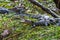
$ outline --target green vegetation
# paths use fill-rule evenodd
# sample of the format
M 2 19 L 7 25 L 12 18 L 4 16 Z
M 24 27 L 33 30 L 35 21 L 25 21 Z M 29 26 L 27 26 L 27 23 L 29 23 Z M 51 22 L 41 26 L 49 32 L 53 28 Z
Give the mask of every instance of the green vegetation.
M 51 25 L 51 26 L 38 26 L 36 28 L 33 28 L 31 29 L 31 25 L 28 25 L 24 23 L 21 23 L 21 19 L 20 18 L 21 18 L 19 15 L 17 16 L 14 15 L 15 13 L 10 13 L 9 15 L 0 14 L 0 35 L 3 32 L 3 30 L 8 29 L 12 32 L 8 37 L 5 38 L 3 40 L 9 39 L 8 40 L 11 39 L 11 40 L 60 40 L 60 26 Z M 38 7 L 34 5 L 33 5 L 26 0 L 23 1 L 26 8 L 30 9 L 27 12 L 29 14 L 30 13 L 30 14 L 37 14 L 38 13 L 44 14 L 45 12 Z M 49 5 L 52 5 L 53 4 L 54 6 L 53 1 L 47 0 L 48 1 L 48 4 L 45 4 L 42 0 L 38 2 L 41 2 L 43 5 L 45 5 L 45 7 L 47 7 L 48 9 Z M 13 7 L 13 5 L 12 6 L 8 6 L 8 5 L 10 2 L 2 2 L 2 3 L 0 3 L 0 6 L 6 5 L 4 7 L 6 7 L 6 8 L 12 8 Z M 25 19 L 29 19 L 34 21 L 36 21 L 36 19 L 30 18 L 29 17 L 24 17 Z M 16 3 L 16 6 L 18 3 Z M 52 6 L 52 8 L 54 7 Z M 18 19 L 16 19 L 17 17 Z M 48 5 L 48 4 L 50 4 Z M 47 6 L 46 5 L 47 5 Z M 49 14 L 48 14 L 49 15 Z

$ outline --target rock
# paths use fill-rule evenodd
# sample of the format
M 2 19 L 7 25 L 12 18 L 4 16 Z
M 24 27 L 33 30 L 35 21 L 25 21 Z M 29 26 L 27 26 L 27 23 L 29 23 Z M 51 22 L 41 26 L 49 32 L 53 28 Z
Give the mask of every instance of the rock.
M 6 37 L 10 34 L 10 31 L 8 30 L 4 30 L 2 34 L 1 32 L 1 36 L 5 38 Z
M 3 7 L 0 7 L 0 13 L 3 14 L 7 13 L 8 15 L 9 11 L 9 10 Z

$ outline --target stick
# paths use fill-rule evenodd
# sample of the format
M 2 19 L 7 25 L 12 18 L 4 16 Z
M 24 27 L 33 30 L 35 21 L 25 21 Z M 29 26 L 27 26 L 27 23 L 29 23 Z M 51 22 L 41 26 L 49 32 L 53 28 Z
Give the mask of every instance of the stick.
M 41 9 L 48 13 L 55 18 L 59 18 L 60 17 L 51 10 L 43 6 L 38 2 L 35 0 L 28 0 L 35 5 L 36 5 L 41 8 L 43 8 Z

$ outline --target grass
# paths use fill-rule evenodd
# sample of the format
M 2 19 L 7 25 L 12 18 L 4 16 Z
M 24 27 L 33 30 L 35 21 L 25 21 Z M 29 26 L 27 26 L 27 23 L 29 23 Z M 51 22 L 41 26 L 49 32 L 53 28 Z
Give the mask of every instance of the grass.
M 53 25 L 45 27 L 46 26 L 38 26 L 35 28 L 30 29 L 31 27 L 31 25 L 29 25 L 19 22 L 22 20 L 20 20 L 20 16 L 16 17 L 17 16 L 11 16 L 12 14 L 10 16 L 6 15 L 2 16 L 0 16 L 0 32 L 1 34 L 3 30 L 8 29 L 12 32 L 8 37 L 4 38 L 4 40 L 8 39 L 9 40 L 11 38 L 13 40 L 59 40 L 60 38 L 60 27 L 58 26 L 53 26 Z M 15 18 L 19 18 L 19 19 L 15 19 Z
M 37 26 L 37 27 L 31 29 L 31 25 L 25 24 L 25 23 L 21 23 L 21 19 L 20 19 L 20 16 L 14 16 L 14 13 L 12 13 L 8 15 L 2 15 L 2 14 L 0 14 L 0 35 L 5 29 L 7 29 L 11 31 L 11 34 L 8 36 L 9 37 L 3 38 L 3 40 L 60 40 L 60 26 L 50 25 L 50 26 Z M 5 3 L 2 2 L 2 3 L 0 3 L 0 6 L 5 5 L 6 8 L 12 8 L 12 6 L 7 6 L 8 3 L 5 2 Z M 33 21 L 36 21 L 36 19 L 28 18 L 28 17 L 25 17 L 25 19 L 29 19 Z M 32 9 L 32 7 L 31 4 L 29 5 L 29 4 L 26 4 L 25 6 L 29 6 Z M 44 13 L 44 12 L 42 12 L 42 10 L 39 9 L 39 12 Z M 30 6 L 31 6 L 31 7 Z M 38 9 L 37 10 L 38 10 Z M 35 11 L 34 11 L 35 12 Z M 17 19 L 16 19 L 17 18 Z

